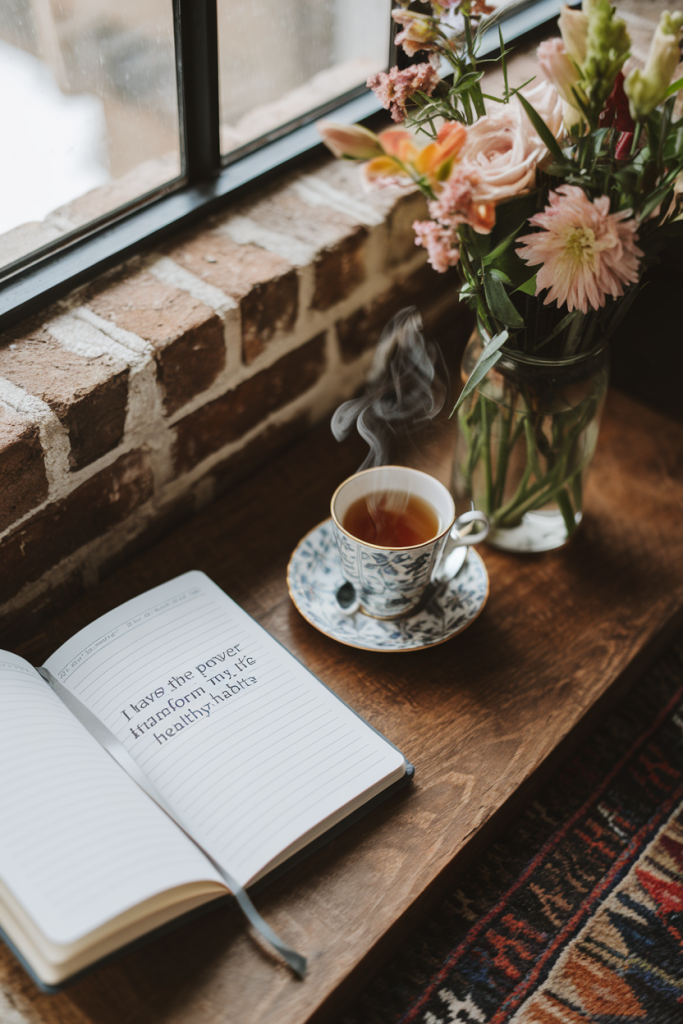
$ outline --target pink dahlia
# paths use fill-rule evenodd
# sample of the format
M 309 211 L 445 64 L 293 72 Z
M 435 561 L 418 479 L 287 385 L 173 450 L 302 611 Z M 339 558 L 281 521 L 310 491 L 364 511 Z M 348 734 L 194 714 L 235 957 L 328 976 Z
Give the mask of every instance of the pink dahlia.
M 643 254 L 636 244 L 638 224 L 630 209 L 609 214 L 609 197 L 603 196 L 591 202 L 579 186 L 563 185 L 549 195 L 549 207 L 529 219 L 529 223 L 545 230 L 517 238 L 524 246 L 515 251 L 531 266 L 542 265 L 536 277 L 536 295 L 548 288 L 544 304 L 556 301 L 559 308 L 566 302 L 569 312 L 576 308 L 586 314 L 589 306 L 595 310 L 604 306 L 607 293 L 614 299 L 624 295 L 624 286 L 636 282 L 639 276 L 639 259 Z
M 406 101 L 418 91 L 430 96 L 440 81 L 439 75 L 430 63 L 421 63 L 401 70 L 397 67 L 392 68 L 388 73 L 380 72 L 369 77 L 367 81 L 367 87 L 373 90 L 385 109 L 390 110 L 392 119 L 396 122 L 402 122 L 406 115 Z
M 446 227 L 431 220 L 426 221 L 415 221 L 412 225 L 416 235 L 415 244 L 425 247 L 428 251 L 428 261 L 434 269 L 440 273 L 444 273 L 448 268 L 457 264 L 460 258 L 457 232 L 455 228 Z

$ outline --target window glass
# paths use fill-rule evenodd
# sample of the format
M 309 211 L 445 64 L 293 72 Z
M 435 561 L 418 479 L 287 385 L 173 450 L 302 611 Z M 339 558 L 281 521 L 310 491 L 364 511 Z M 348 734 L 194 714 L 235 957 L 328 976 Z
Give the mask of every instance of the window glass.
M 0 136 L 3 141 L 3 158 L 0 162 L 0 269 L 139 199 L 181 175 L 172 7 L 171 0 L 0 0 Z
M 221 117 L 221 151 L 226 155 L 364 83 L 369 75 L 387 66 L 391 26 L 390 16 L 391 0 L 218 0 L 219 57 Z

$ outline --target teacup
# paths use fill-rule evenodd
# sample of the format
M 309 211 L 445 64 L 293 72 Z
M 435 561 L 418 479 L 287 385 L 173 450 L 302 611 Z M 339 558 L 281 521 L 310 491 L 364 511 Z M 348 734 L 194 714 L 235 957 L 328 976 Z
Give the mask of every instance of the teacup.
M 448 489 L 435 478 L 425 472 L 402 466 L 381 466 L 362 471 L 344 481 L 336 490 L 331 501 L 331 514 L 344 577 L 353 586 L 363 611 L 376 618 L 391 619 L 408 612 L 418 604 L 426 588 L 437 574 L 444 560 L 456 547 L 474 544 L 484 539 L 488 532 L 488 521 L 483 513 L 476 511 L 466 512 L 457 519 L 454 501 Z M 427 505 L 433 514 L 434 534 L 418 543 L 403 546 L 382 544 L 360 539 L 348 530 L 349 511 L 361 499 L 384 500 L 384 496 L 396 493 L 415 496 Z M 484 527 L 477 533 L 461 537 L 458 531 L 476 521 Z

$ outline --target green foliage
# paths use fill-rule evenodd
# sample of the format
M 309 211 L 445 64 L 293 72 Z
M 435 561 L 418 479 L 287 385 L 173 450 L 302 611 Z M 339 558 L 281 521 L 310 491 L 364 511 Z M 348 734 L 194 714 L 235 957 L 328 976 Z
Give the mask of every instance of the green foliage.
M 515 289 L 516 291 L 535 296 L 536 292 L 536 273 L 535 273 Z
M 500 358 L 502 354 L 501 350 L 509 336 L 507 331 L 503 330 L 490 339 L 485 346 L 453 409 L 453 413 L 457 411 L 463 401 L 467 398 Z
M 579 310 L 573 310 L 564 317 L 543 340 L 542 342 L 535 347 L 533 351 L 537 352 L 548 344 L 563 331 L 567 329 L 578 317 L 582 315 Z
M 524 321 L 508 296 L 506 289 L 499 275 L 494 272 L 484 270 L 483 276 L 485 295 L 490 312 L 503 326 L 515 329 L 523 329 Z
M 543 120 L 524 96 L 519 91 L 515 90 L 516 95 L 524 108 L 536 131 L 550 153 L 558 162 L 561 166 L 564 161 L 564 155 L 560 147 L 552 133 Z
M 672 96 L 680 90 L 683 86 L 683 78 L 681 78 L 672 83 L 668 88 L 666 92 L 666 99 Z

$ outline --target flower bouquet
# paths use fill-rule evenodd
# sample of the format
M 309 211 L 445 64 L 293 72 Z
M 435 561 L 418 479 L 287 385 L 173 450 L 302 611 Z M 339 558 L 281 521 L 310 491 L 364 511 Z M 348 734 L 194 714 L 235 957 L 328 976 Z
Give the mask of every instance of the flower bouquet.
M 426 247 L 430 264 L 440 273 L 457 264 L 462 280 L 460 296 L 476 310 L 478 328 L 463 359 L 464 386 L 456 407 L 459 425 L 454 486 L 458 495 L 468 494 L 491 517 L 493 542 L 511 549 L 542 550 L 564 543 L 581 520 L 584 473 L 593 455 L 607 378 L 607 346 L 642 285 L 643 274 L 671 238 L 683 238 L 683 122 L 677 120 L 676 95 L 683 81 L 670 82 L 678 64 L 682 14 L 663 12 L 644 67 L 635 66 L 626 25 L 607 0 L 585 0 L 581 10 L 564 7 L 559 19 L 560 37 L 542 43 L 537 52 L 538 74 L 517 89 L 508 84 L 507 51 L 498 20 L 481 0 L 423 0 L 427 13 L 401 6 L 392 12 L 401 29 L 395 40 L 409 57 L 422 54 L 424 61 L 373 76 L 368 83 L 400 126 L 376 134 L 363 127 L 320 123 L 321 135 L 335 155 L 362 161 L 366 185 L 396 184 L 419 188 L 427 198 L 430 220 L 415 222 L 416 244 Z M 479 59 L 483 33 L 498 25 L 503 95 L 487 94 L 484 72 L 493 62 Z

